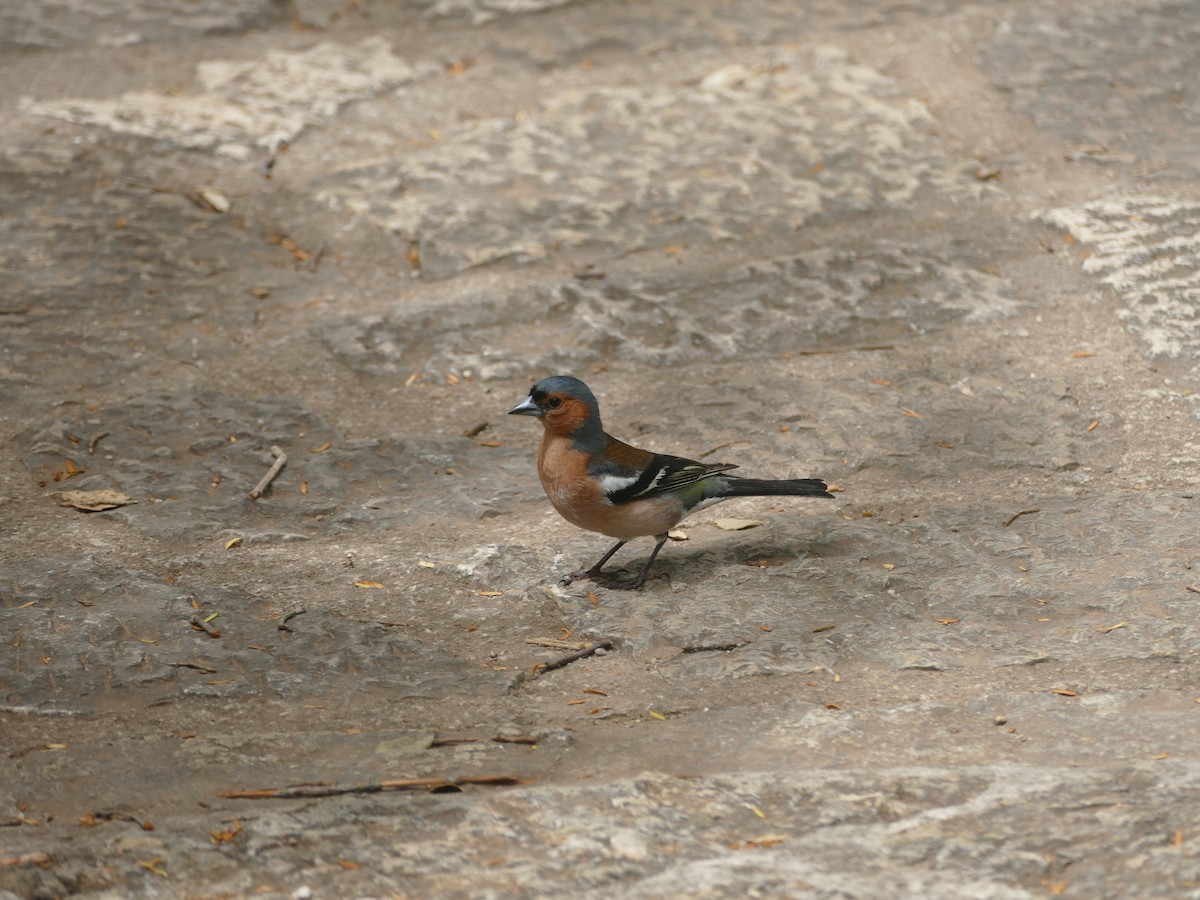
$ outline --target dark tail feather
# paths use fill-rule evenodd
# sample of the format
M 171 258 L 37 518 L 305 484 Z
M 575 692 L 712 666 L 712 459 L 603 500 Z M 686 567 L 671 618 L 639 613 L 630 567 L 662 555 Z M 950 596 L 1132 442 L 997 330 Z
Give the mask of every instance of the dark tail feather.
M 772 480 L 743 478 L 731 476 L 724 476 L 725 489 L 722 493 L 726 497 L 751 496 L 774 496 L 778 495 L 819 497 L 832 498 L 824 481 L 819 479 L 806 479 Z

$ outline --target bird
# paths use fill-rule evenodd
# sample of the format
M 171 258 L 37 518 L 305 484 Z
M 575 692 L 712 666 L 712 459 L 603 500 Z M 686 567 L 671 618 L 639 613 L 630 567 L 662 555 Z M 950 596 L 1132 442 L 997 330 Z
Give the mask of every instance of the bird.
M 526 398 L 508 413 L 539 418 L 544 430 L 537 458 L 537 469 L 547 497 L 560 515 L 575 526 L 615 538 L 619 541 L 591 568 L 570 573 L 562 579 L 563 585 L 586 579 L 624 589 L 641 589 L 670 529 L 691 513 L 730 498 L 756 496 L 793 496 L 832 498 L 825 481 L 815 478 L 776 480 L 744 478 L 726 474 L 739 466 L 727 463 L 708 463 L 644 450 L 618 440 L 604 431 L 598 401 L 586 384 L 570 375 L 554 375 L 535 382 Z M 641 573 L 625 584 L 616 584 L 602 567 L 631 539 L 651 535 L 657 541 Z

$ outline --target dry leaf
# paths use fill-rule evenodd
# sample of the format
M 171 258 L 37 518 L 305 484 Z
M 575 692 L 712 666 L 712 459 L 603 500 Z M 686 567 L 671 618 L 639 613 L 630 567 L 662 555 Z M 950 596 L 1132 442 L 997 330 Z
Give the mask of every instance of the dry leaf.
M 1097 629 L 1099 633 L 1105 634 L 1118 629 L 1128 626 L 1129 622 L 1122 621 L 1120 623 L 1110 626 Z
M 787 835 L 775 834 L 777 835 L 767 835 L 759 838 L 746 841 L 744 846 L 748 848 L 765 848 L 775 846 L 787 840 Z
M 962 620 L 958 618 L 935 618 L 934 621 L 944 625 L 948 625 L 955 624 Z
M 1097 419 L 1092 421 L 1087 425 L 1086 431 L 1090 432 L 1096 429 L 1101 422 Z
M 110 489 L 87 491 L 72 490 L 56 492 L 51 495 L 58 498 L 60 505 L 72 507 L 84 511 L 103 511 L 137 503 L 137 501 L 124 492 Z
M 228 550 L 242 543 L 244 537 L 238 536 L 227 541 L 225 545 L 225 549 Z
M 1049 689 L 1048 692 L 1062 696 L 1073 697 L 1078 696 L 1077 692 L 1066 689 Z
M 926 418 L 924 415 L 906 407 L 900 407 L 900 411 L 904 416 L 920 419 Z
M 243 827 L 240 820 L 235 820 L 233 828 L 228 829 L 221 831 L 216 831 L 210 832 L 211 839 L 214 844 L 218 844 L 228 842 L 234 839 L 235 837 L 243 832 Z
M 354 586 L 361 588 L 383 588 L 385 584 L 373 581 L 353 581 Z
M 734 518 L 719 518 L 712 523 L 721 530 L 730 531 L 745 530 L 763 525 L 764 523 L 758 520 Z

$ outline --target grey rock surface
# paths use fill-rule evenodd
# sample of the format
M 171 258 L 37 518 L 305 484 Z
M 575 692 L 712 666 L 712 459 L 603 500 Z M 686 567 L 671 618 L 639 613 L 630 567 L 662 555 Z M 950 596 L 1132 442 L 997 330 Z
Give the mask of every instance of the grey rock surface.
M 0 510 L 0 897 L 507 897 L 1200 898 L 1200 588 L 1196 546 L 1200 397 L 1197 8 L 1184 2 L 1013 2 L 487 0 L 85 3 L 61 0 L 0 8 Z M 557 579 L 599 557 L 607 540 L 573 529 L 549 509 L 534 472 L 537 424 L 504 415 L 535 379 L 559 371 L 583 377 L 599 395 L 610 432 L 652 450 L 738 463 L 748 475 L 826 478 L 836 500 L 740 499 L 683 522 L 638 594 Z M 91 513 L 65 504 L 69 490 L 120 492 L 134 502 Z M 548 671 L 539 666 L 595 640 L 608 649 Z M 650 551 L 648 540 L 624 548 L 612 565 L 635 570 Z M 260 497 L 248 497 L 279 452 L 287 459 Z M 725 531 L 726 516 L 760 524 Z

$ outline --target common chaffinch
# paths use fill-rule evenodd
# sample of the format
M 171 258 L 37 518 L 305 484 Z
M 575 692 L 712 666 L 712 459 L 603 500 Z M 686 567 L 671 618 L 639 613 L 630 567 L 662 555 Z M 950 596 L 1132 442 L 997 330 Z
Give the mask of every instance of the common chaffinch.
M 603 577 L 602 566 L 628 541 L 639 536 L 654 536 L 657 542 L 642 572 L 627 584 L 612 586 L 633 589 L 641 587 L 653 562 L 666 541 L 670 529 L 690 513 L 733 497 L 782 495 L 832 498 L 825 482 L 819 479 L 762 480 L 725 475 L 737 465 L 722 463 L 709 464 L 640 449 L 613 438 L 604 431 L 596 398 L 582 380 L 558 374 L 535 383 L 526 399 L 510 410 L 510 414 L 537 416 L 545 428 L 537 459 L 539 478 L 552 505 L 568 521 L 581 528 L 617 538 L 618 542 L 591 568 L 574 572 L 561 579 L 564 584 Z

